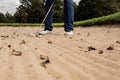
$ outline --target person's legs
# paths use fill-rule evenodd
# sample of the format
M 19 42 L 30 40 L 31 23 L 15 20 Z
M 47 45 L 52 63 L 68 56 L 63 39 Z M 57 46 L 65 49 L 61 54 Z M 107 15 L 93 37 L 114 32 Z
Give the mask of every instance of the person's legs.
M 64 27 L 66 32 L 68 32 L 73 31 L 74 17 L 74 13 L 73 0 L 64 0 Z
M 45 27 L 44 31 L 46 31 L 47 30 L 52 31 L 53 27 L 52 25 L 53 19 L 53 11 L 51 10 L 47 17 L 45 21 Z M 46 14 L 47 13 L 54 1 L 55 0 L 46 0 L 45 6 L 46 10 Z

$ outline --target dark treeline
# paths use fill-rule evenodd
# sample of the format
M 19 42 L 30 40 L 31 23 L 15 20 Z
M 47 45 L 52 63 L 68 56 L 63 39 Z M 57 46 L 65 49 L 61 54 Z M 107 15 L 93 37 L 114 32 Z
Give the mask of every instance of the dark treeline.
M 0 22 L 13 23 L 41 23 L 41 22 L 43 19 L 45 15 L 45 8 L 44 3 L 45 5 L 45 0 L 20 0 L 21 5 L 18 7 L 14 15 L 12 15 L 8 12 L 5 14 L 4 14 L 0 12 Z M 77 5 L 74 1 L 73 5 L 74 3 L 75 15 L 75 21 L 79 21 L 89 19 L 96 17 L 99 17 L 115 13 L 115 12 L 119 12 L 120 10 L 120 0 L 80 0 L 79 4 Z M 64 16 L 63 12 L 64 6 L 64 1 L 62 0 L 57 0 L 54 6 L 53 13 L 54 11 L 54 22 L 63 22 Z

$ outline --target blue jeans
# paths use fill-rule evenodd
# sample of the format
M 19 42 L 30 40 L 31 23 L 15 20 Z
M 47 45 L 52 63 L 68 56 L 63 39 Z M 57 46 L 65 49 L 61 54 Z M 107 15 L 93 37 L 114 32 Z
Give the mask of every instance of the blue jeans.
M 66 32 L 74 31 L 73 30 L 74 16 L 74 9 L 73 4 L 73 0 L 64 0 L 64 28 Z M 53 29 L 52 23 L 53 21 L 53 11 L 51 10 L 48 16 L 45 21 L 45 29 L 43 30 L 47 30 L 52 31 Z M 46 11 L 47 13 L 49 9 L 50 8 L 54 1 L 55 0 L 46 0 L 46 5 L 45 3 Z

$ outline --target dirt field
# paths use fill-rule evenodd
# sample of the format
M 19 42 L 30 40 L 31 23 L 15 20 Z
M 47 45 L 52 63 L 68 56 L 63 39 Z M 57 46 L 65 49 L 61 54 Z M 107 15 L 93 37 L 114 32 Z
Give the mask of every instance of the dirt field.
M 43 29 L 41 28 L 37 28 L 27 27 L 25 28 L 21 27 L 22 28 L 14 27 L 0 27 L 0 80 L 120 80 L 120 25 L 115 25 L 111 26 L 106 26 L 92 27 L 88 27 L 84 28 L 80 27 L 75 28 L 74 32 L 74 36 L 70 37 L 64 35 L 64 29 L 62 28 L 54 28 L 53 34 L 45 35 L 41 37 L 33 37 L 29 35 L 31 33 L 35 33 L 36 31 L 40 31 Z M 47 55 L 47 58 L 40 58 L 40 55 Z

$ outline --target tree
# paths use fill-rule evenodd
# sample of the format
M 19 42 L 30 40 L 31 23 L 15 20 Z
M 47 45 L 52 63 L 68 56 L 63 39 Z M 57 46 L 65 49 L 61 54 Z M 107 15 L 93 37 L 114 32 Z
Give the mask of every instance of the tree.
M 27 23 L 28 21 L 28 15 L 26 11 L 22 5 L 21 6 L 20 5 L 18 9 L 17 7 L 17 11 L 14 15 L 15 19 L 16 22 L 23 23 Z
M 0 22 L 4 22 L 5 21 L 5 17 L 3 13 L 0 12 Z
M 8 11 L 5 15 L 5 22 L 9 23 L 13 23 L 14 22 L 14 18 Z
M 77 19 L 75 20 L 81 20 L 90 19 L 96 17 L 98 17 L 111 14 L 116 12 L 120 11 L 120 5 L 119 7 L 120 1 L 118 0 L 82 0 L 79 2 L 79 6 L 78 4 L 76 15 Z
M 42 21 L 44 14 L 45 16 L 44 5 L 44 0 L 20 0 L 21 4 L 17 9 L 16 14 L 15 12 L 15 17 L 18 22 L 20 21 L 21 22 L 26 22 L 37 23 Z
M 42 21 L 45 16 L 45 12 L 46 14 L 45 9 L 45 0 L 20 0 L 21 5 L 18 7 L 16 12 L 14 16 L 15 17 L 15 21 L 18 22 L 22 22 L 37 23 L 42 22 Z M 53 15 L 54 19 L 53 22 L 63 22 L 63 16 L 64 18 L 63 10 L 64 12 L 63 8 L 64 8 L 63 4 L 64 2 L 63 1 L 65 0 L 56 0 L 56 2 L 53 8 L 54 8 L 53 11 Z M 76 9 L 77 6 L 74 2 L 74 6 Z

